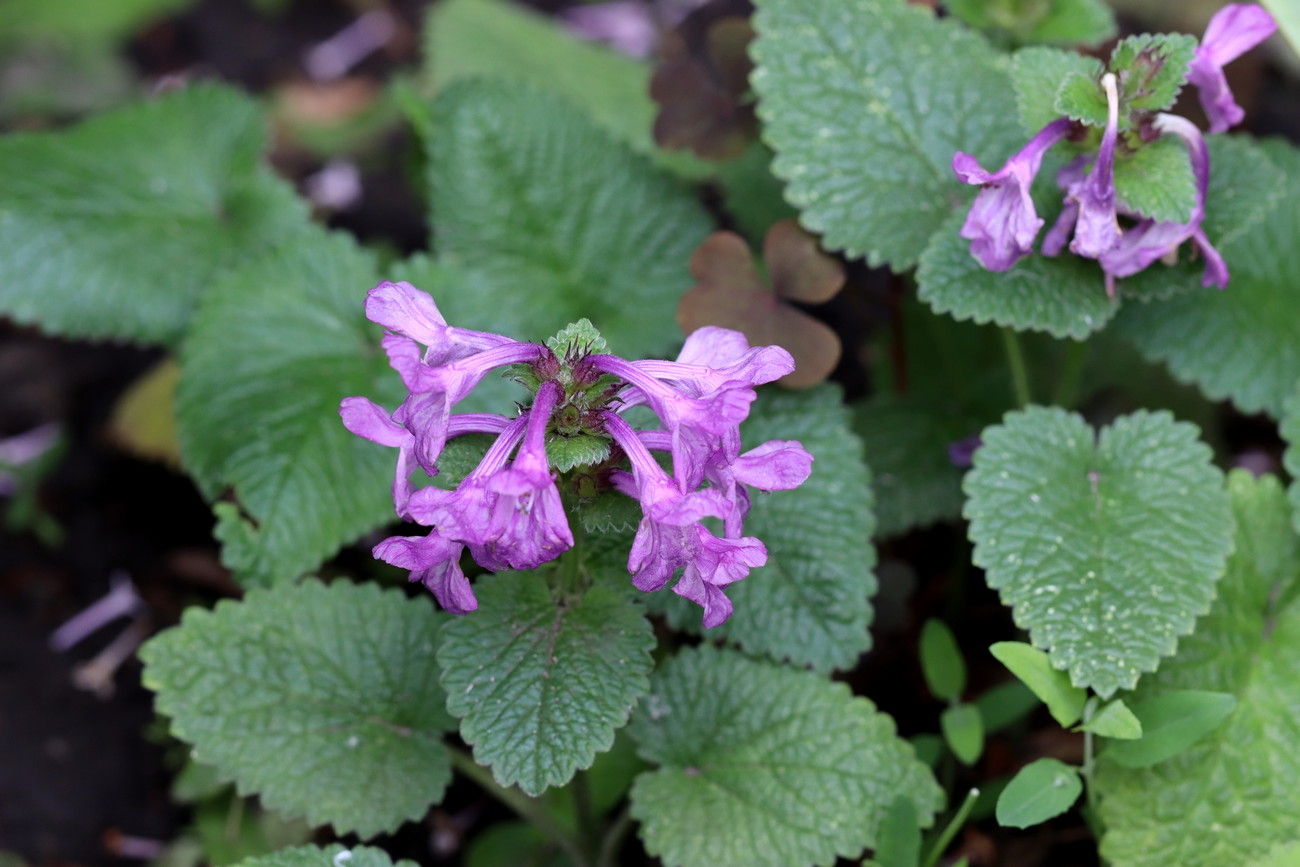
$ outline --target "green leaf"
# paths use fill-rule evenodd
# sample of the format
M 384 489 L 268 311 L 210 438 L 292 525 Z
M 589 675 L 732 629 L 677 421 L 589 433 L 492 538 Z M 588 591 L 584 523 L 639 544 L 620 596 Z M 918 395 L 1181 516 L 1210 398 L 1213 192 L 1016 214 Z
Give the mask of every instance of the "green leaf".
M 1272 849 L 1262 859 L 1250 862 L 1249 867 L 1292 867 L 1300 862 L 1300 840 L 1279 844 Z
M 193 745 L 196 759 L 215 765 L 224 779 L 233 779 L 242 794 L 258 793 L 266 806 L 289 815 L 302 816 L 315 825 L 330 823 L 339 834 L 354 832 L 365 838 L 419 817 L 440 798 L 450 778 L 450 760 L 440 736 L 455 725 L 444 709 L 445 695 L 430 671 L 442 621 L 425 599 L 407 600 L 401 593 L 339 581 L 327 586 L 315 582 L 250 592 L 242 602 L 221 601 L 213 611 L 188 608 L 180 626 L 159 634 L 142 648 L 145 685 L 155 692 L 158 712 L 171 717 L 173 734 Z
M 1086 691 L 1073 685 L 1066 673 L 1053 668 L 1048 654 L 1028 644 L 1008 641 L 996 643 L 990 646 L 990 652 L 1046 705 L 1054 718 L 1060 725 L 1067 727 L 1078 721 L 1088 697 Z
M 1105 127 L 1108 119 L 1108 103 L 1099 83 L 1099 78 L 1089 72 L 1076 71 L 1068 73 L 1060 85 L 1055 98 L 1054 107 L 1058 116 L 1063 114 L 1073 119 L 1095 127 Z
M 1068 669 L 1075 686 L 1092 688 L 1105 699 L 1121 688 L 1132 688 L 1141 672 L 1155 670 L 1161 657 L 1174 652 L 1179 636 L 1190 634 L 1196 617 L 1207 611 L 1232 544 L 1233 520 L 1221 475 L 1193 425 L 1174 421 L 1167 412 L 1141 412 L 1122 417 L 1097 436 L 1081 417 L 1056 408 L 1033 407 L 1006 415 L 1003 425 L 987 429 L 965 482 L 974 563 L 986 570 L 987 581 L 1012 608 L 1016 624 L 1029 630 L 1033 644 L 1049 651 L 1053 667 Z
M 1040 699 L 1031 690 L 1018 680 L 1012 680 L 995 686 L 979 696 L 975 702 L 980 712 L 986 734 L 992 734 L 1003 729 L 1024 718 L 1038 706 Z M 1069 689 L 1075 689 L 1068 683 L 1068 679 L 1063 673 L 1055 672 Z
M 850 430 L 839 387 L 826 385 L 798 393 L 764 388 L 741 432 L 746 450 L 768 440 L 797 440 L 815 456 L 811 476 L 799 489 L 754 496 L 744 533 L 762 539 L 768 550 L 768 563 L 727 589 L 735 610 L 729 621 L 708 631 L 709 637 L 722 636 L 750 652 L 824 671 L 851 668 L 870 647 L 871 599 L 876 590 L 870 474 L 861 459 L 861 445 Z M 649 595 L 652 610 L 666 611 L 673 626 L 699 628 L 700 608 L 667 592 Z M 621 563 L 626 563 L 626 548 L 621 549 Z
M 893 722 L 866 699 L 853 697 L 846 686 L 806 672 L 748 659 L 735 652 L 703 646 L 681 652 L 654 674 L 651 693 L 638 708 L 630 730 L 640 744 L 640 755 L 660 768 L 639 775 L 631 791 L 631 814 L 642 822 L 642 838 L 647 850 L 669 867 L 743 864 L 747 867 L 792 867 L 833 862 L 836 856 L 853 857 L 876 842 L 876 833 L 893 799 L 900 794 L 912 798 L 922 825 L 928 826 L 943 797 L 928 769 L 914 758 L 911 747 L 896 736 Z
M 784 199 L 784 185 L 771 171 L 773 152 L 761 142 L 753 142 L 741 157 L 721 164 L 718 169 L 718 181 L 722 188 L 723 206 L 754 247 L 760 247 L 768 230 L 780 220 L 797 218 L 798 212 Z
M 767 142 L 777 153 L 773 171 L 787 182 L 786 198 L 801 210 L 804 227 L 821 234 L 825 247 L 901 271 L 912 266 L 955 204 L 970 200 L 974 191 L 956 182 L 950 165 L 957 150 L 975 154 L 986 164 L 997 164 L 1024 143 L 1017 127 L 1009 121 L 1015 109 L 1003 58 L 986 43 L 951 20 L 937 20 L 930 11 L 890 0 L 759 0 L 754 23 L 759 36 L 750 51 L 758 66 L 750 79 L 760 98 L 758 109 Z
M 1178 690 L 1160 694 L 1135 704 L 1132 711 L 1140 722 L 1140 738 L 1110 745 L 1103 755 L 1127 768 L 1144 768 L 1160 763 L 1184 751 L 1221 725 L 1237 706 L 1237 697 L 1228 693 L 1197 690 Z
M 1289 43 L 1293 51 L 1300 53 L 1300 7 L 1292 0 L 1262 0 L 1262 4 L 1267 8 L 1277 22 L 1280 31 Z
M 111 43 L 128 39 L 153 22 L 193 4 L 193 0 L 97 0 L 91 3 L 84 0 L 6 0 L 0 7 L 0 38 L 17 41 L 43 37 L 61 40 Z
M 207 497 L 232 496 L 236 502 L 218 504 L 218 535 L 227 544 L 222 556 L 245 585 L 264 585 L 292 579 L 312 569 L 341 545 L 393 517 L 390 489 L 396 453 L 347 432 L 338 417 L 340 399 L 360 394 L 393 409 L 405 393 L 378 346 L 379 330 L 364 319 L 364 292 L 378 281 L 372 255 L 359 250 L 347 236 L 313 231 L 226 274 L 205 300 L 184 347 L 177 399 L 178 432 L 186 465 Z
M 394 863 L 388 853 L 379 848 L 362 846 L 348 848 L 336 843 L 325 847 L 304 846 L 285 849 L 262 856 L 244 859 L 237 867 L 419 867 L 414 861 L 403 859 Z
M 98 117 L 68 131 L 19 134 L 0 139 L 0 313 L 55 334 L 87 338 L 113 338 L 144 342 L 173 342 L 183 333 L 200 295 L 221 271 L 306 228 L 306 209 L 287 185 L 271 177 L 258 163 L 267 139 L 258 105 L 243 95 L 222 86 L 196 85 L 151 102 L 133 105 Z
M 1300 320 L 1300 261 L 1289 252 L 1300 231 L 1300 152 L 1278 141 L 1253 145 L 1247 140 L 1214 136 L 1211 140 L 1212 181 L 1205 228 L 1208 236 L 1219 248 L 1232 273 L 1229 285 L 1223 292 L 1199 289 L 1154 304 L 1128 305 L 1115 322 L 1117 332 L 1131 339 L 1148 359 L 1165 362 L 1178 380 L 1197 384 L 1210 399 L 1230 399 L 1243 413 L 1267 412 L 1278 418 L 1300 372 L 1300 347 L 1294 323 Z M 1230 181 L 1229 175 L 1252 182 L 1250 188 L 1236 190 L 1232 210 L 1239 214 L 1252 203 L 1268 218 L 1261 223 L 1256 213 L 1235 238 L 1226 237 L 1217 220 L 1233 214 L 1220 214 L 1215 185 Z M 1180 280 L 1182 287 L 1199 287 L 1200 264 L 1177 266 L 1187 272 Z M 1145 274 L 1123 281 L 1121 288 L 1126 295 Z M 1168 280 L 1158 262 L 1146 270 Z M 1270 214 L 1268 207 L 1280 194 L 1282 203 Z M 1255 165 L 1253 181 L 1247 174 L 1252 157 Z M 1271 181 L 1273 188 L 1260 190 L 1259 183 Z M 1272 163 L 1284 169 L 1284 174 L 1274 174 Z
M 680 294 L 692 284 L 687 262 L 712 225 L 692 193 L 669 183 L 646 162 L 620 147 L 573 106 L 548 93 L 513 82 L 470 81 L 452 86 L 435 102 L 429 151 L 435 245 L 440 257 L 463 266 L 456 285 L 436 298 L 448 322 L 537 341 L 583 317 L 589 318 L 615 352 L 630 358 L 663 355 L 680 340 L 674 314 Z
M 1162 111 L 1172 106 L 1188 74 L 1188 67 L 1194 56 L 1198 42 L 1194 37 L 1183 34 L 1164 33 L 1129 36 L 1120 41 L 1112 52 L 1108 68 L 1118 74 L 1123 115 L 1130 111 Z
M 1076 768 L 1051 758 L 1043 758 L 1023 767 L 1003 790 L 997 801 L 996 816 L 998 823 L 1004 827 L 1027 828 L 1062 814 L 1072 806 L 1082 792 L 1082 784 Z
M 1020 119 L 1025 132 L 1031 135 L 1062 115 L 1056 106 L 1057 95 L 1067 78 L 1074 74 L 1092 82 L 1098 81 L 1105 70 L 1103 64 L 1095 58 L 1069 51 L 1042 47 L 1029 47 L 1016 52 L 1012 61 L 1011 74 L 1015 89 Z M 1103 99 L 1102 124 L 1105 119 Z
M 1024 41 L 1048 44 L 1094 46 L 1103 43 L 1115 34 L 1116 24 L 1113 12 L 1103 0 L 1052 0 L 1047 12 L 1032 28 Z
M 910 796 L 900 795 L 891 801 L 882 821 L 878 836 L 878 842 L 872 863 L 884 867 L 919 867 L 922 841 L 915 802 Z
M 1130 741 L 1142 738 L 1144 734 L 1142 720 L 1120 699 L 1115 699 L 1102 707 L 1090 720 L 1079 726 L 1079 730 L 1093 733 L 1104 737 Z
M 1138 149 L 1131 154 L 1117 158 L 1115 164 L 1115 188 L 1120 199 L 1131 209 L 1146 217 L 1160 221 L 1187 222 L 1197 201 L 1197 190 L 1186 148 L 1181 141 L 1171 138 L 1161 138 Z
M 1152 676 L 1144 677 L 1134 698 L 1139 701 L 1178 689 L 1210 690 L 1235 695 L 1239 703 L 1226 722 L 1180 754 L 1149 768 L 1129 769 L 1105 759 L 1099 763 L 1095 779 L 1101 798 L 1101 817 L 1107 829 L 1101 854 L 1116 867 L 1210 867 L 1253 863 L 1276 845 L 1296 840 L 1296 817 L 1300 810 L 1300 692 L 1294 669 L 1300 650 L 1300 609 L 1295 600 L 1300 543 L 1290 525 L 1290 511 L 1280 482 L 1270 475 L 1255 480 L 1243 471 L 1233 471 L 1228 482 L 1238 527 L 1236 547 L 1211 612 L 1198 623 L 1195 633 L 1180 642 L 1179 653 Z
M 958 704 L 948 708 L 941 714 L 940 723 L 944 738 L 953 753 L 963 764 L 972 765 L 978 760 L 983 750 L 984 738 L 982 719 L 976 706 L 968 704 Z
M 547 441 L 546 446 L 547 461 L 559 472 L 566 472 L 576 467 L 594 465 L 602 462 L 610 456 L 610 441 L 603 437 L 579 433 L 571 436 L 556 436 Z
M 475 588 L 481 608 L 472 616 L 456 619 L 445 627 L 447 639 L 438 651 L 449 712 L 462 719 L 460 731 L 479 763 L 492 767 L 494 777 L 503 785 L 516 784 L 533 796 L 549 787 L 566 783 L 578 769 L 590 767 L 597 753 L 610 749 L 616 730 L 625 724 L 636 700 L 647 690 L 654 636 L 648 621 L 628 594 L 597 585 L 578 600 L 555 599 L 548 589 L 546 578 L 538 573 L 506 573 L 479 581 Z
M 930 618 L 923 625 L 920 644 L 920 657 L 924 677 L 931 692 L 936 698 L 947 701 L 957 701 L 966 687 L 966 668 L 961 652 L 949 627 L 941 620 Z
M 1102 274 L 1095 264 L 1072 256 L 1050 258 L 1036 254 L 1023 259 L 1005 273 L 987 271 L 970 252 L 970 242 L 957 234 L 966 214 L 957 212 L 944 224 L 922 256 L 916 276 L 920 298 L 938 313 L 948 313 L 958 319 L 983 323 L 992 322 L 1019 330 L 1044 331 L 1054 336 L 1082 339 L 1106 325 L 1118 308 L 1106 295 Z

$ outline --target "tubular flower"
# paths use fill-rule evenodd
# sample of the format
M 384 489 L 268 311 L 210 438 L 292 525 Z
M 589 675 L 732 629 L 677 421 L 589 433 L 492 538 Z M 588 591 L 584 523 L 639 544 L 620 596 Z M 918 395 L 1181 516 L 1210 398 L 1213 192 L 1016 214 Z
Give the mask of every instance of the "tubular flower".
M 382 283 L 368 295 L 367 315 L 389 330 L 382 344 L 409 393 L 392 414 L 362 396 L 343 399 L 339 412 L 348 431 L 399 451 L 392 490 L 398 515 L 429 529 L 425 536 L 393 536 L 374 546 L 375 557 L 410 571 L 411 580 L 425 584 L 445 610 L 464 614 L 479 604 L 459 562 L 466 550 L 483 569 L 533 570 L 572 549 L 575 543 L 561 489 L 588 498 L 590 479 L 604 478 L 611 489 L 594 495 L 628 495 L 638 500 L 643 516 L 627 560 L 634 585 L 648 592 L 664 588 L 680 573 L 673 591 L 701 605 L 706 628 L 725 621 L 733 609 L 723 589 L 766 562 L 766 548 L 759 539 L 742 535 L 751 487 L 771 491 L 798 487 L 811 473 L 812 456 L 795 441 L 770 441 L 741 455 L 739 426 L 747 416 L 758 385 L 788 374 L 794 365 L 788 353 L 777 347 L 750 347 L 742 333 L 707 327 L 690 335 L 677 361 L 630 361 L 597 351 L 604 344 L 585 321 L 565 331 L 549 347 L 448 326 L 430 297 L 406 283 Z M 452 414 L 452 408 L 493 370 L 507 365 L 535 395 L 513 420 L 494 414 Z M 413 486 L 410 477 L 417 465 L 433 477 L 447 439 L 473 432 L 497 434 L 495 442 L 454 490 Z M 577 435 L 602 444 L 594 464 L 551 466 L 547 447 Z M 649 407 L 664 427 L 637 432 L 620 415 L 633 406 Z M 671 451 L 674 469 L 670 477 L 651 456 L 650 449 Z M 706 518 L 721 522 L 722 538 L 703 525 Z
M 1046 152 L 1068 134 L 1073 124 L 1069 118 L 1059 118 L 1046 126 L 996 172 L 991 173 L 981 168 L 974 156 L 959 151 L 952 159 L 952 169 L 963 183 L 982 186 L 959 233 L 961 237 L 972 241 L 971 252 L 987 270 L 1000 272 L 1008 270 L 1020 259 L 1032 252 L 1032 245 L 1044 222 L 1037 214 L 1029 191 Z
M 1226 6 L 1213 16 L 1188 70 L 1188 81 L 1198 88 L 1200 103 L 1209 120 L 1211 133 L 1223 132 L 1241 122 L 1245 113 L 1235 101 L 1223 71 L 1223 67 L 1267 39 L 1278 27 L 1270 13 L 1257 4 L 1235 3 Z
M 1073 229 L 1074 237 L 1069 250 L 1080 256 L 1096 259 L 1118 243 L 1121 233 L 1118 221 L 1114 173 L 1114 160 L 1118 137 L 1118 118 L 1119 100 L 1116 76 L 1108 72 L 1101 80 L 1107 98 L 1108 114 L 1099 150 L 1089 170 L 1080 176 L 1078 163 L 1073 163 L 1058 176 L 1058 183 L 1062 183 L 1066 192 L 1065 208 L 1044 243 L 1044 253 L 1051 256 L 1058 252 L 1065 236 Z

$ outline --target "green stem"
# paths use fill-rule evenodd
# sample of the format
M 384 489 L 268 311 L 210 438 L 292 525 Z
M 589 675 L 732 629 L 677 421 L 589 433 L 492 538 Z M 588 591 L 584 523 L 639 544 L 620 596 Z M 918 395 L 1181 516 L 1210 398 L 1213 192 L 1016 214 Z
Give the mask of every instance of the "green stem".
M 967 820 L 977 800 L 980 793 L 977 788 L 972 788 L 932 846 L 922 862 L 922 867 L 934 867 L 957 833 Z
M 598 835 L 596 818 L 593 812 L 589 782 L 585 773 L 580 771 L 574 777 L 570 785 L 572 794 L 579 836 L 589 849 L 597 843 Z
M 1071 340 L 1067 342 L 1061 371 L 1054 397 L 1054 404 L 1071 410 L 1078 401 L 1084 366 L 1087 354 L 1087 342 Z
M 1101 839 L 1101 829 L 1099 819 L 1096 790 L 1094 783 L 1095 753 L 1094 733 L 1084 730 L 1084 757 L 1081 769 L 1085 790 L 1085 820 L 1096 838 Z M 1094 695 L 1087 700 L 1084 707 L 1082 721 L 1085 725 L 1093 718 L 1100 700 Z
M 625 807 L 611 825 L 601 841 L 595 867 L 618 867 L 618 854 L 624 840 L 633 823 L 629 808 Z
M 1004 346 L 1011 371 L 1016 401 L 1019 407 L 1023 408 L 1032 403 L 1026 364 L 1022 349 L 1016 332 L 1012 328 L 1002 327 L 1002 333 Z
M 478 765 L 471 756 L 459 749 L 449 748 L 452 763 L 455 768 L 513 811 L 553 839 L 565 853 L 575 867 L 589 867 L 590 860 L 574 834 L 562 827 L 538 800 L 528 797 L 516 789 L 504 787 L 495 780 L 487 769 Z

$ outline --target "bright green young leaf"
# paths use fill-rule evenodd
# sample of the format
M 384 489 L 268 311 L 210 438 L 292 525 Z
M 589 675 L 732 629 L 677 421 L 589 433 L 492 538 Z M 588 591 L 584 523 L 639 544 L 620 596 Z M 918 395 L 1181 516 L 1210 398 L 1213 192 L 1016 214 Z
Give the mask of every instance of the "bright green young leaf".
M 233 779 L 242 794 L 258 793 L 266 806 L 289 815 L 304 817 L 314 825 L 329 823 L 339 832 L 369 837 L 419 817 L 440 798 L 451 776 L 450 759 L 440 738 L 455 725 L 444 709 L 445 696 L 437 681 L 434 657 L 442 621 L 425 599 L 409 600 L 399 592 L 339 581 L 327 586 L 315 582 L 251 591 L 242 602 L 221 601 L 213 611 L 189 607 L 180 626 L 159 634 L 141 649 L 145 685 L 155 692 L 158 711 L 171 718 L 173 734 L 193 745 L 196 759 L 215 765 L 224 779 Z
M 1025 643 L 1006 641 L 990 645 L 990 652 L 1046 705 L 1054 718 L 1061 726 L 1069 727 L 1080 719 L 1087 699 L 1086 691 L 1073 685 L 1066 673 L 1053 668 L 1047 653 Z
M 998 823 L 1004 827 L 1026 828 L 1036 825 L 1063 813 L 1075 803 L 1082 791 L 1082 782 L 1076 768 L 1051 758 L 1043 758 L 1023 767 L 1003 790 L 997 801 L 996 816 Z
M 922 841 L 915 800 L 907 795 L 899 795 L 891 801 L 886 811 L 877 836 L 878 841 L 872 863 L 884 867 L 919 867 Z
M 963 764 L 972 765 L 978 760 L 983 751 L 984 737 L 982 718 L 977 706 L 969 704 L 958 704 L 948 708 L 941 714 L 940 723 L 944 739 L 953 753 Z
M 553 598 L 544 576 L 536 573 L 506 573 L 480 580 L 475 587 L 480 606 L 475 614 L 449 622 L 439 654 L 450 712 L 461 719 L 460 732 L 480 764 L 491 766 L 495 778 L 504 785 L 516 784 L 532 795 L 567 782 L 578 769 L 589 767 L 597 754 L 611 748 L 616 730 L 624 725 L 637 699 L 647 691 L 654 637 L 650 624 L 628 594 L 597 585 L 577 601 Z
M 769 440 L 797 440 L 815 456 L 810 478 L 799 489 L 754 495 L 744 533 L 763 539 L 768 551 L 768 563 L 726 590 L 735 607 L 731 620 L 708 631 L 709 637 L 723 637 L 754 653 L 824 671 L 851 668 L 871 644 L 872 597 L 875 591 L 871 477 L 861 458 L 861 445 L 851 431 L 839 388 L 828 385 L 801 392 L 763 389 L 741 431 L 746 450 Z M 650 595 L 651 610 L 666 611 L 673 626 L 699 629 L 700 608 L 666 591 Z M 626 562 L 626 546 L 618 553 L 621 568 Z
M 1177 139 L 1163 138 L 1140 148 L 1130 155 L 1117 158 L 1115 164 L 1115 191 L 1128 207 L 1144 216 L 1163 221 L 1187 222 L 1197 201 L 1197 190 L 1185 145 Z
M 1134 704 L 1132 712 L 1140 722 L 1141 737 L 1110 745 L 1104 753 L 1108 759 L 1128 768 L 1145 768 L 1162 762 L 1184 751 L 1220 726 L 1237 706 L 1237 697 L 1229 693 L 1195 690 L 1177 690 L 1159 694 Z
M 936 698 L 948 701 L 957 701 L 966 687 L 966 669 L 963 657 L 950 628 L 941 620 L 930 618 L 923 625 L 920 643 L 920 657 L 924 677 L 931 692 Z
M 228 272 L 207 296 L 184 347 L 177 399 L 178 432 L 186 465 L 207 497 L 230 496 L 235 501 L 219 503 L 217 535 L 225 544 L 223 558 L 245 585 L 263 585 L 290 580 L 312 569 L 341 545 L 393 517 L 390 489 L 396 453 L 347 432 L 338 417 L 340 399 L 361 394 L 392 410 L 405 394 L 378 345 L 380 330 L 365 320 L 364 293 L 377 282 L 377 265 L 347 237 L 317 230 Z
M 1205 227 L 1209 239 L 1217 245 L 1231 272 L 1230 284 L 1223 292 L 1199 288 L 1200 262 L 1176 268 L 1188 272 L 1180 284 L 1197 288 L 1155 304 L 1127 305 L 1115 323 L 1118 332 L 1132 340 L 1148 359 L 1166 362 L 1176 378 L 1197 384 L 1210 399 L 1230 399 L 1244 413 L 1265 411 L 1278 418 L 1300 374 L 1300 292 L 1300 261 L 1290 251 L 1300 232 L 1300 151 L 1279 141 L 1254 144 L 1239 137 L 1211 137 L 1212 182 Z M 1220 214 L 1222 199 L 1215 195 L 1220 183 L 1230 183 L 1230 174 L 1252 185 L 1232 191 L 1231 214 Z M 1234 239 L 1221 227 L 1220 219 L 1237 215 L 1250 220 Z M 1120 283 L 1124 295 L 1138 286 L 1145 273 Z M 1165 278 L 1159 262 L 1146 270 L 1158 279 Z M 1266 219 L 1244 213 L 1252 201 Z M 1280 194 L 1282 203 L 1270 212 L 1270 205 Z M 1272 180 L 1272 189 L 1260 187 L 1261 182 Z M 1275 163 L 1285 174 L 1273 173 Z
M 919 287 L 919 298 L 939 313 L 948 313 L 960 320 L 973 320 L 978 323 L 992 322 L 1018 330 L 1046 331 L 1056 337 L 1082 339 L 1106 325 L 1117 310 L 1117 304 L 1106 296 L 1102 271 L 1092 262 L 1067 255 L 1051 258 L 1039 255 L 1026 256 L 1008 271 L 1000 273 L 986 270 L 970 252 L 970 242 L 958 235 L 965 213 L 955 213 L 940 229 L 922 255 L 916 277 Z
M 986 570 L 986 580 L 1012 608 L 1016 623 L 1029 631 L 1033 644 L 1049 651 L 1052 665 L 1068 671 L 1075 686 L 1093 689 L 1105 699 L 1121 688 L 1132 688 L 1141 672 L 1156 670 L 1161 658 L 1174 652 L 1179 637 L 1191 632 L 1196 617 L 1207 611 L 1232 544 L 1233 520 L 1222 477 L 1194 425 L 1176 422 L 1167 412 L 1141 412 L 1120 418 L 1097 436 L 1081 417 L 1056 408 L 1033 407 L 1007 415 L 1002 425 L 987 429 L 965 482 L 974 563 Z
M 455 289 L 436 299 L 450 323 L 539 341 L 584 316 L 593 322 L 615 353 L 634 358 L 666 353 L 680 338 L 674 312 L 681 293 L 691 285 L 688 260 L 712 226 L 692 192 L 670 183 L 642 159 L 626 151 L 573 106 L 551 94 L 514 82 L 471 81 L 449 87 L 434 104 L 429 159 L 435 248 L 441 258 L 464 266 Z
M 769 867 L 829 864 L 838 856 L 854 857 L 877 841 L 877 831 L 893 798 L 901 794 L 913 798 L 921 824 L 928 826 L 943 797 L 928 769 L 915 759 L 911 747 L 896 736 L 893 722 L 866 699 L 853 697 L 846 686 L 811 673 L 751 660 L 736 652 L 705 646 L 683 651 L 654 674 L 651 693 L 641 703 L 631 725 L 643 758 L 660 766 L 639 776 L 631 791 L 632 813 L 642 824 L 642 838 L 647 850 L 669 867 L 713 867 L 723 864 Z
M 184 332 L 199 297 L 221 272 L 307 226 L 306 209 L 286 184 L 272 177 L 259 163 L 267 138 L 258 105 L 238 92 L 216 85 L 195 85 L 152 102 L 133 105 L 83 123 L 69 131 L 16 134 L 0 139 L 0 313 L 58 335 L 172 343 Z
M 1029 47 L 1016 52 L 1012 60 L 1011 74 L 1015 89 L 1019 114 L 1024 132 L 1031 135 L 1062 115 L 1056 106 L 1057 95 L 1068 77 L 1075 73 L 1090 81 L 1099 81 L 1104 69 L 1103 64 L 1097 59 L 1071 51 L 1042 47 Z
M 1184 34 L 1165 33 L 1133 35 L 1122 39 L 1112 52 L 1108 68 L 1119 76 L 1122 109 L 1149 111 L 1162 111 L 1172 106 L 1187 76 L 1188 68 L 1197 48 L 1197 38 Z
M 1293 0 L 1262 0 L 1262 4 L 1267 8 L 1277 22 L 1280 31 L 1290 44 L 1293 51 L 1300 54 L 1300 5 Z
M 1300 839 L 1285 843 L 1280 843 L 1272 849 L 1261 859 L 1249 863 L 1248 867 L 1293 867 L 1300 862 Z M 1300 17 L 1300 8 L 1296 14 Z
M 558 24 L 519 3 L 506 0 L 445 0 L 433 6 L 424 26 L 425 86 L 438 92 L 461 80 L 480 77 L 503 78 L 526 82 L 560 95 L 584 111 L 595 124 L 626 146 L 682 173 L 697 176 L 707 173 L 709 166 L 685 154 L 661 151 L 650 134 L 658 108 L 649 95 L 650 65 L 630 58 L 603 46 L 583 42 L 561 28 Z
M 1104 0 L 1052 0 L 1046 13 L 1034 26 L 1024 41 L 1055 45 L 1074 45 L 1095 46 L 1111 38 L 1117 29 L 1114 14 Z
M 1171 758 L 1147 768 L 1129 769 L 1102 758 L 1095 778 L 1101 798 L 1101 817 L 1107 829 L 1101 854 L 1116 867 L 1212 867 L 1254 863 L 1276 845 L 1296 840 L 1300 801 L 1300 690 L 1295 674 L 1295 661 L 1300 655 L 1300 608 L 1295 599 L 1300 542 L 1290 524 L 1290 511 L 1280 483 L 1273 477 L 1252 478 L 1243 471 L 1234 471 L 1228 478 L 1238 529 L 1236 547 L 1211 612 L 1199 621 L 1193 635 L 1180 641 L 1179 652 L 1152 676 L 1143 678 L 1133 699 L 1140 701 L 1175 690 L 1209 690 L 1235 695 L 1239 703 L 1227 720 L 1196 743 Z
M 826 247 L 903 271 L 913 265 L 955 204 L 969 200 L 975 191 L 956 182 L 950 165 L 957 150 L 975 154 L 985 165 L 997 165 L 1024 143 L 1017 125 L 1011 122 L 1015 109 L 1003 59 L 987 43 L 952 20 L 937 20 L 931 11 L 892 0 L 759 0 L 754 24 L 759 35 L 751 50 L 757 66 L 751 80 L 758 95 L 765 140 L 777 153 L 773 171 L 787 182 L 786 196 L 801 212 L 804 226 L 821 234 Z
M 1105 705 L 1088 721 L 1079 726 L 1079 730 L 1114 739 L 1130 741 L 1144 737 L 1143 723 L 1126 704 L 1122 699 L 1115 699 Z
M 348 848 L 336 843 L 325 847 L 306 846 L 284 849 L 270 854 L 242 860 L 237 867 L 418 867 L 415 861 L 403 859 L 393 863 L 387 852 L 380 848 L 364 846 Z
M 1099 82 L 1099 78 L 1090 72 L 1074 71 L 1067 74 L 1061 83 L 1055 97 L 1054 107 L 1057 115 L 1064 115 L 1093 127 L 1104 127 L 1108 119 L 1108 104 Z

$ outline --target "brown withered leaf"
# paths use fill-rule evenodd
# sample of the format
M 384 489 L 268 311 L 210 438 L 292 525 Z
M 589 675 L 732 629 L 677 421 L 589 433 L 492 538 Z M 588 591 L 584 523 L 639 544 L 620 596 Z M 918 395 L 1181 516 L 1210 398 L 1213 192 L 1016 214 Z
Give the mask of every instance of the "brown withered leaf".
M 693 46 L 680 33 L 674 32 L 665 36 L 662 48 L 663 59 L 650 80 L 650 95 L 661 108 L 652 126 L 655 139 L 662 148 L 689 149 L 703 159 L 727 160 L 738 157 L 757 134 L 757 121 L 747 79 L 753 67 L 746 51 L 755 34 L 747 19 L 728 16 L 709 25 L 701 45 Z
M 774 224 L 764 240 L 765 261 L 772 280 L 771 287 L 761 277 L 745 240 L 731 232 L 713 233 L 697 250 L 689 263 L 696 284 L 683 295 L 676 317 L 685 334 L 710 324 L 743 332 L 752 345 L 780 345 L 792 354 L 796 364 L 795 371 L 778 381 L 788 388 L 808 388 L 825 380 L 837 365 L 842 349 L 836 332 L 818 320 L 785 302 L 785 298 L 810 304 L 827 301 L 842 288 L 845 277 L 841 264 L 818 249 L 816 239 L 802 230 L 792 219 Z

